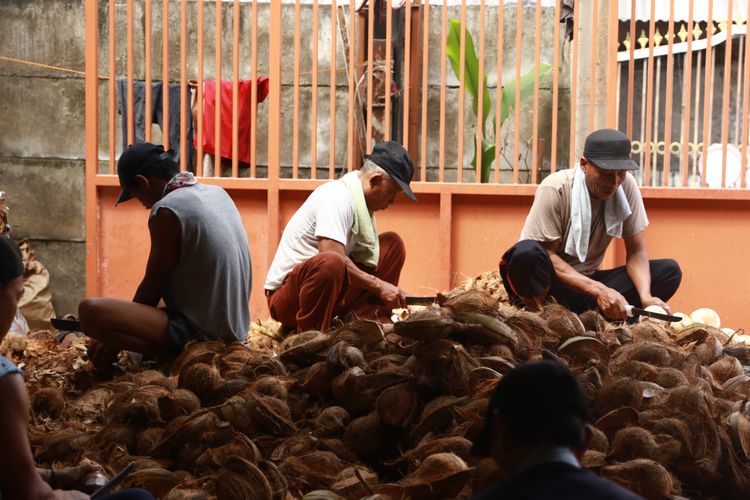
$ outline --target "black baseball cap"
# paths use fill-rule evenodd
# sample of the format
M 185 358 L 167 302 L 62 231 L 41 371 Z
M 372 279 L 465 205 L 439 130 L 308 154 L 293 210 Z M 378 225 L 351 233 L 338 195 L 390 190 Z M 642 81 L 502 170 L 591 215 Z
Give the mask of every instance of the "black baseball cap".
M 583 156 L 595 165 L 600 168 L 608 170 L 631 170 L 640 168 L 630 157 L 631 149 L 631 142 L 627 135 L 617 130 L 611 129 L 600 129 L 589 134 L 585 140 Z
M 491 445 L 495 416 L 500 414 L 516 440 L 524 444 L 531 444 L 547 440 L 563 445 L 560 441 L 580 441 L 582 437 L 580 433 L 589 417 L 586 393 L 581 384 L 571 370 L 559 362 L 544 360 L 524 363 L 506 373 L 497 385 L 489 401 L 484 427 L 472 448 L 472 454 L 479 456 L 489 456 L 491 452 Z
M 16 243 L 6 236 L 0 236 L 0 282 L 8 282 L 24 274 L 25 269 L 23 263 L 20 251 Z
M 554 269 L 547 251 L 539 242 L 532 240 L 521 240 L 504 253 L 499 264 L 499 271 L 506 289 L 519 297 L 535 297 L 541 294 L 545 289 L 551 285 L 554 274 Z
M 393 141 L 386 141 L 375 145 L 371 153 L 365 157 L 370 160 L 389 173 L 409 199 L 416 201 L 417 199 L 409 185 L 414 173 L 414 168 L 410 157 L 407 151 L 400 143 Z
M 155 145 L 147 142 L 143 142 L 129 145 L 125 151 L 121 154 L 117 164 L 117 169 L 121 190 L 120 194 L 115 205 L 133 198 L 129 191 L 129 187 L 136 175 L 144 171 L 152 165 L 160 161 L 171 160 L 170 151 L 165 151 L 163 145 Z

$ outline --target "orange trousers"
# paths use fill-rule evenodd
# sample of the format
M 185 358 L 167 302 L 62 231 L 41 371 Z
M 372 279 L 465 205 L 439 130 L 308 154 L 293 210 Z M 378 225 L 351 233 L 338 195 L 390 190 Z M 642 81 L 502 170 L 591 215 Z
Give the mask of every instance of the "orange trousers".
M 333 252 L 323 252 L 294 267 L 277 290 L 266 292 L 269 309 L 273 318 L 282 323 L 285 329 L 300 332 L 311 330 L 325 331 L 330 328 L 332 318 L 353 312 L 357 317 L 376 320 L 389 321 L 391 313 L 370 291 L 352 285 L 347 267 L 345 258 Z M 405 246 L 400 236 L 392 231 L 379 235 L 380 249 L 378 264 L 375 268 L 358 267 L 384 281 L 397 286 L 405 259 Z

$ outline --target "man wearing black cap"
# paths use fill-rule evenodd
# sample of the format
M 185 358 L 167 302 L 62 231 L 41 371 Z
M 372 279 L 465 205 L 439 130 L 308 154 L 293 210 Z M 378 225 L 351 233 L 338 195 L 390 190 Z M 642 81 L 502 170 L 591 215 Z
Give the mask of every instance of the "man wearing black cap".
M 273 318 L 281 322 L 287 331 L 328 330 L 333 317 L 351 312 L 362 318 L 388 319 L 392 308 L 405 306 L 405 295 L 397 286 L 405 258 L 404 242 L 395 232 L 377 233 L 374 212 L 385 209 L 393 203 L 398 193 L 402 192 L 412 200 L 416 198 L 409 185 L 413 175 L 413 166 L 408 153 L 401 144 L 390 141 L 376 145 L 360 170 L 348 173 L 340 179 L 323 184 L 312 193 L 287 224 L 264 285 L 270 311 Z
M 98 368 L 109 368 L 121 349 L 155 355 L 177 354 L 188 340 L 218 340 L 229 342 L 245 339 L 249 325 L 249 299 L 251 283 L 251 266 L 247 237 L 237 207 L 221 187 L 199 184 L 190 172 L 181 172 L 162 146 L 139 142 L 128 147 L 119 158 L 117 166 L 121 189 L 117 204 L 135 197 L 151 211 L 148 224 L 151 240 L 151 247 L 145 274 L 132 301 L 103 298 L 88 298 L 79 305 L 79 315 L 83 333 L 95 339 L 88 350 L 92 361 Z M 165 308 L 158 307 L 163 299 Z
M 540 499 L 597 499 L 634 500 L 641 497 L 582 468 L 579 462 L 583 457 L 591 438 L 585 392 L 573 373 L 560 363 L 549 361 L 524 363 L 507 373 L 497 385 L 488 405 L 484 428 L 475 443 L 471 453 L 477 456 L 492 456 L 497 463 L 502 479 L 500 483 L 476 494 L 473 500 L 506 499 Z
M 626 135 L 616 130 L 600 129 L 586 137 L 583 156 L 576 167 L 551 174 L 539 185 L 519 242 L 505 253 L 500 262 L 500 272 L 511 301 L 533 310 L 543 304 L 548 295 L 577 313 L 597 308 L 609 319 L 626 319 L 626 304 L 641 307 L 657 305 L 670 312 L 666 302 L 674 295 L 681 281 L 681 269 L 673 259 L 649 260 L 645 244 L 644 232 L 649 223 L 637 182 L 628 171 L 639 168 L 630 158 L 631 143 Z M 610 270 L 599 270 L 606 250 L 612 238 L 623 238 L 626 250 L 626 265 Z

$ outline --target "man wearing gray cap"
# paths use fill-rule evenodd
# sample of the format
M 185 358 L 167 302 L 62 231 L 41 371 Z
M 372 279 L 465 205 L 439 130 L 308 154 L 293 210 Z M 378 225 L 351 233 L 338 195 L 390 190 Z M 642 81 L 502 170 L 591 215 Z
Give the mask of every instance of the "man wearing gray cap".
M 361 318 L 376 319 L 390 318 L 392 308 L 405 306 L 405 295 L 397 285 L 405 259 L 404 243 L 396 232 L 377 233 L 374 213 L 391 205 L 401 191 L 414 202 L 416 198 L 409 185 L 413 175 L 413 165 L 406 149 L 399 143 L 388 141 L 375 145 L 361 169 L 344 175 L 341 179 L 323 184 L 312 193 L 287 224 L 265 281 L 265 292 L 272 317 L 282 323 L 286 331 L 326 330 L 330 327 L 332 318 L 352 312 Z
M 628 304 L 638 307 L 657 305 L 671 312 L 666 302 L 674 295 L 681 281 L 681 269 L 673 259 L 649 260 L 645 243 L 644 232 L 649 223 L 636 179 L 627 171 L 639 168 L 630 158 L 631 142 L 626 135 L 616 130 L 600 129 L 590 134 L 585 141 L 583 156 L 576 167 L 551 174 L 538 187 L 519 242 L 506 252 L 500 262 L 500 272 L 511 301 L 532 309 L 538 307 L 550 296 L 577 313 L 597 308 L 609 319 L 626 319 Z M 626 265 L 610 270 L 599 270 L 611 238 L 623 238 L 626 250 Z M 549 272 L 548 258 L 554 272 Z

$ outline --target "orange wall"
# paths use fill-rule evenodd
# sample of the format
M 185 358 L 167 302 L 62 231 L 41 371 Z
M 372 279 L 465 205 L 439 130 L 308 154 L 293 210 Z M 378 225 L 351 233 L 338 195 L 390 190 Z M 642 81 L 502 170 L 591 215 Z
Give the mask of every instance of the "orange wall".
M 645 236 L 651 258 L 673 257 L 680 262 L 683 270 L 683 285 L 670 303 L 674 311 L 689 313 L 699 307 L 712 307 L 720 313 L 723 326 L 750 329 L 750 306 L 747 302 L 745 289 L 750 283 L 750 268 L 747 263 L 750 244 L 750 200 L 692 199 L 664 199 L 646 193 L 645 202 L 651 224 Z M 441 193 L 418 193 L 418 204 L 402 199 L 386 211 L 378 214 L 379 231 L 395 230 L 405 239 L 407 258 L 402 277 L 402 287 L 411 293 L 425 295 L 442 290 L 444 282 L 454 286 L 483 271 L 495 269 L 501 253 L 517 240 L 533 197 L 527 195 L 454 194 L 450 196 L 450 220 L 441 222 Z M 143 275 L 148 251 L 147 211 L 134 202 L 114 207 L 117 188 L 108 186 L 98 186 L 99 238 L 96 245 L 98 256 L 98 274 L 89 272 L 89 279 L 97 279 L 99 295 L 130 299 Z M 266 269 L 273 255 L 268 255 L 269 240 L 266 190 L 229 189 L 241 213 L 249 238 L 253 264 L 253 284 L 251 300 L 252 319 L 268 318 L 263 288 Z M 282 229 L 309 191 L 281 191 L 279 206 L 279 222 Z M 611 248 L 607 262 L 616 265 L 624 263 L 622 243 Z M 450 262 L 450 266 L 442 266 L 443 261 Z

